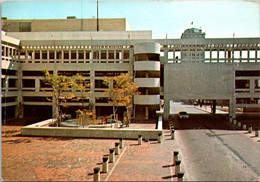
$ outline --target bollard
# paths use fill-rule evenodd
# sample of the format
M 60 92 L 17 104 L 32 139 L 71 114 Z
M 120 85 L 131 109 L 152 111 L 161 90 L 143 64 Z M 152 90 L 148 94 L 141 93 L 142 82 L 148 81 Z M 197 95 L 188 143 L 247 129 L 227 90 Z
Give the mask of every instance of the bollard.
M 106 156 L 103 157 L 103 160 L 102 169 L 103 167 L 102 171 L 103 173 L 107 173 L 108 171 L 108 157 Z
M 117 141 L 115 144 L 115 155 L 119 155 L 119 143 Z
M 174 153 L 173 163 L 175 166 L 177 159 L 178 161 L 178 156 L 179 152 L 177 151 L 172 152 Z
M 138 138 L 138 145 L 142 145 L 142 135 L 139 135 Z
M 241 122 L 238 122 L 238 127 L 241 127 Z
M 234 119 L 233 122 L 234 125 L 236 125 L 236 119 Z
M 181 161 L 179 160 L 176 161 L 175 170 L 175 175 L 179 174 L 177 173 L 180 172 L 180 165 Z
M 175 138 L 174 134 L 175 136 L 175 130 L 173 130 L 175 129 L 171 130 L 171 139 L 174 139 Z
M 160 132 L 158 135 L 158 143 L 161 143 L 162 141 L 162 134 Z
M 246 130 L 246 125 L 244 123 L 243 128 L 243 130 Z
M 110 153 L 109 158 L 110 156 L 109 161 L 111 163 L 115 162 L 114 161 L 114 149 L 108 149 L 110 150 Z
M 120 141 L 119 144 L 121 150 L 124 146 L 124 143 L 123 138 L 120 138 Z
M 148 135 L 145 139 L 146 142 L 149 142 L 149 137 Z
M 255 137 L 258 137 L 259 135 L 259 130 L 257 128 L 255 132 Z
M 177 177 L 177 181 L 183 181 L 184 172 L 180 171 L 179 173 L 178 171 Z
M 100 181 L 100 168 L 99 167 L 95 167 L 94 170 L 93 181 Z
M 249 126 L 248 129 L 248 133 L 252 133 L 252 126 Z

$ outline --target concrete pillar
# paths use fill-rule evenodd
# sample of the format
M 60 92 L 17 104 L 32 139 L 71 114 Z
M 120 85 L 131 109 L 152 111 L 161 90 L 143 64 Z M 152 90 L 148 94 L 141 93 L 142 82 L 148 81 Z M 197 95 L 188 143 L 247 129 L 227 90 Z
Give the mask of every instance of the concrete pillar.
M 259 129 L 256 129 L 255 133 L 255 137 L 258 137 L 259 135 Z
M 115 155 L 119 155 L 119 143 L 117 141 L 115 144 Z
M 248 128 L 248 132 L 251 133 L 252 133 L 252 126 L 249 126 Z
M 119 144 L 121 150 L 124 146 L 124 143 L 123 138 L 120 138 L 120 141 Z
M 246 125 L 244 123 L 243 128 L 243 130 L 246 130 Z
M 174 166 L 175 165 L 177 160 L 178 160 L 178 156 L 179 152 L 178 151 L 174 151 L 173 154 L 174 154 L 173 161 Z
M 212 103 L 212 113 L 215 114 L 216 112 L 216 100 L 213 100 Z
M 93 181 L 100 181 L 100 168 L 99 167 L 95 167 L 94 170 Z
M 109 161 L 110 163 L 114 163 L 114 149 L 109 149 L 110 152 L 109 157 Z
M 162 141 L 162 134 L 158 134 L 158 143 L 161 143 Z
M 179 171 L 177 175 L 177 181 L 183 181 L 184 172 L 180 171 Z
M 142 135 L 139 135 L 138 138 L 138 145 L 142 145 Z
M 170 110 L 170 101 L 167 97 L 166 99 L 166 95 L 164 98 L 164 109 L 163 122 L 168 121 L 169 117 L 168 119 L 169 116 Z
M 173 128 L 171 131 L 171 139 L 174 139 L 175 137 L 175 130 Z
M 179 160 L 177 160 L 175 164 L 175 175 L 179 174 L 177 173 L 180 172 L 180 167 L 181 161 Z
M 108 171 L 108 158 L 109 157 L 105 156 L 103 157 L 102 170 L 103 173 L 107 173 Z

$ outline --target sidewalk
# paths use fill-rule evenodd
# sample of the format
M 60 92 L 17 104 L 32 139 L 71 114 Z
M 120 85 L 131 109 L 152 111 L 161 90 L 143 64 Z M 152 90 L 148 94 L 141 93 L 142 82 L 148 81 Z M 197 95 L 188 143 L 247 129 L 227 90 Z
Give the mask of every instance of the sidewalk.
M 114 181 L 171 181 L 175 181 L 178 179 L 174 175 L 173 156 L 173 151 L 178 149 L 177 145 L 176 140 L 171 140 L 170 131 L 164 131 L 164 140 L 162 143 L 158 143 L 158 141 L 142 142 L 142 145 L 137 145 L 137 141 L 125 147 L 121 156 L 117 160 L 112 171 L 106 175 L 102 176 L 101 180 Z

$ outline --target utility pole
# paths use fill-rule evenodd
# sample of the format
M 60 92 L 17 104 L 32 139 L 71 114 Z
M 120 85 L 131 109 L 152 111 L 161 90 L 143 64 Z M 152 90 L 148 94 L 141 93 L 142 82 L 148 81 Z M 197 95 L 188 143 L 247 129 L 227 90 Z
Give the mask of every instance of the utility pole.
M 98 0 L 97 1 L 97 31 L 99 31 L 99 24 L 98 11 Z

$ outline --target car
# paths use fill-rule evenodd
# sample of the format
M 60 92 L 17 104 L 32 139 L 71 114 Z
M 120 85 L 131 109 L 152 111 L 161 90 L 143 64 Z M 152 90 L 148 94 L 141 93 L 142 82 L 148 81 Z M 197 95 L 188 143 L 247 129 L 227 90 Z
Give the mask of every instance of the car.
M 178 113 L 178 118 L 181 119 L 189 119 L 189 115 L 186 113 L 188 112 L 182 111 Z

